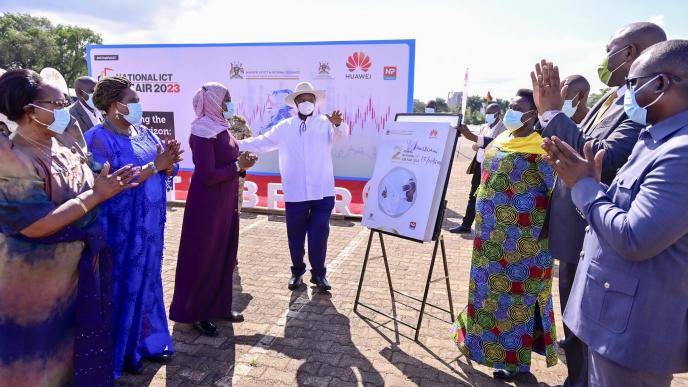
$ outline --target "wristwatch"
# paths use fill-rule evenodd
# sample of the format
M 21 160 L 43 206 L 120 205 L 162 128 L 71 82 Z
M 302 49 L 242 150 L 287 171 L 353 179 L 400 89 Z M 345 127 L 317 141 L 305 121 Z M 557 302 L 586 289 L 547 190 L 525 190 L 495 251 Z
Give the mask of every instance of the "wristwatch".
M 151 169 L 153 170 L 153 174 L 155 174 L 159 172 L 153 161 L 150 161 L 146 166 Z

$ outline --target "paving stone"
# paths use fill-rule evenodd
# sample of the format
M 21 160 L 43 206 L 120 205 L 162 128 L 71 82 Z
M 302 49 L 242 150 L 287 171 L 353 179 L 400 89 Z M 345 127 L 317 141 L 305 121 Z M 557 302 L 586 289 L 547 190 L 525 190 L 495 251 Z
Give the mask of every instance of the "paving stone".
M 414 331 L 402 325 L 396 325 L 385 317 L 377 315 L 362 307 L 354 314 L 353 307 L 369 232 L 358 223 L 339 219 L 332 219 L 327 261 L 338 263 L 327 272 L 333 287 L 332 295 L 314 294 L 310 287 L 292 293 L 286 289 L 291 264 L 288 249 L 284 216 L 257 214 L 244 211 L 242 215 L 237 270 L 234 276 L 234 308 L 242 311 L 246 317 L 245 323 L 235 325 L 220 321 L 220 337 L 210 338 L 200 335 L 188 324 L 169 323 L 176 347 L 175 357 L 168 366 L 147 363 L 143 375 L 123 375 L 117 386 L 237 386 L 241 387 L 318 386 L 444 386 L 504 386 L 492 378 L 491 369 L 474 363 L 470 366 L 463 357 L 456 362 L 458 354 L 449 339 L 449 315 L 431 308 L 426 311 L 437 318 L 425 316 L 420 334 L 422 346 L 413 341 Z M 460 224 L 470 186 L 470 175 L 463 173 L 473 155 L 468 144 L 462 141 L 453 171 L 447 197 L 449 205 L 443 225 L 455 314 L 466 306 L 472 246 L 472 236 L 449 234 L 446 229 Z M 421 297 L 433 246 L 384 236 L 394 290 Z M 388 313 L 392 312 L 389 290 L 383 263 L 380 245 L 376 236 L 370 252 L 371 257 L 361 294 L 361 301 Z M 178 247 L 184 212 L 184 207 L 170 207 L 168 212 L 162 273 L 165 303 L 168 310 L 173 293 Z M 557 386 L 562 384 L 567 373 L 563 361 L 549 369 L 540 355 L 534 354 L 532 365 L 533 377 L 516 381 L 519 386 Z M 415 323 L 419 303 L 395 293 L 397 317 Z M 444 281 L 432 282 L 428 297 L 428 302 L 444 307 L 448 303 Z M 558 295 L 558 280 L 555 275 L 553 286 L 554 307 L 558 333 L 563 333 Z M 688 374 L 675 375 L 673 386 L 688 386 Z M 433 278 L 443 275 L 441 261 L 437 261 Z

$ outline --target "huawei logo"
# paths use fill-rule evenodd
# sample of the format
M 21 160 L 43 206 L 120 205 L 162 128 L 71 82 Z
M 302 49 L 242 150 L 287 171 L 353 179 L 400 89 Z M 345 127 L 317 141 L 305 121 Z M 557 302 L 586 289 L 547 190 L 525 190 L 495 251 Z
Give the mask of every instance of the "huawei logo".
M 348 57 L 346 65 L 349 71 L 352 72 L 358 69 L 363 70 L 361 71 L 366 72 L 371 68 L 372 64 L 370 57 L 363 52 L 355 52 L 350 56 Z

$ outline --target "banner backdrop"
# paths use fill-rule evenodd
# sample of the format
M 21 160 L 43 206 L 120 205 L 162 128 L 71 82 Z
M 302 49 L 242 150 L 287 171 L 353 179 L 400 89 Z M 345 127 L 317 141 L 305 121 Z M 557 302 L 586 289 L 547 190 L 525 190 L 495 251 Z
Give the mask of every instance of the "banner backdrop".
M 357 41 L 337 42 L 177 45 L 91 45 L 86 48 L 89 74 L 97 78 L 115 75 L 125 76 L 133 82 L 144 107 L 144 124 L 163 138 L 175 138 L 181 141 L 186 151 L 180 174 L 174 185 L 173 200 L 185 200 L 193 165 L 188 142 L 191 121 L 195 118 L 191 103 L 194 93 L 204 82 L 213 81 L 222 83 L 228 87 L 238 115 L 245 117 L 255 136 L 264 133 L 281 120 L 295 114 L 295 110 L 285 105 L 283 101 L 298 82 L 309 81 L 318 89 L 325 89 L 328 97 L 317 113 L 329 113 L 336 109 L 342 111 L 351 131 L 349 138 L 335 145 L 333 155 L 337 192 L 337 212 L 348 214 L 361 214 L 363 204 L 362 189 L 372 174 L 380 135 L 396 113 L 413 111 L 413 80 L 415 40 L 390 40 L 386 41 Z M 254 168 L 249 171 L 244 196 L 245 205 L 283 209 L 277 152 L 262 155 Z

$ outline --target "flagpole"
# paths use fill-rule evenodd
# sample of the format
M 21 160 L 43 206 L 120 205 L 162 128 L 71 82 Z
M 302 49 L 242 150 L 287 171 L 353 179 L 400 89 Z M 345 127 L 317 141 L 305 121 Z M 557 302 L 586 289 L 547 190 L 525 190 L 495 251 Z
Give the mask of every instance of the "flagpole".
M 467 67 L 465 71 L 464 80 L 464 84 L 462 98 L 462 106 L 461 113 L 462 115 L 461 124 L 465 124 L 465 117 L 467 105 L 468 91 L 468 90 L 469 68 Z

